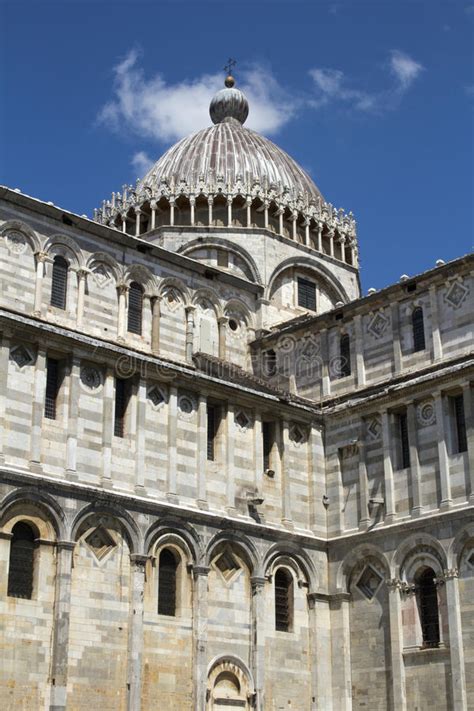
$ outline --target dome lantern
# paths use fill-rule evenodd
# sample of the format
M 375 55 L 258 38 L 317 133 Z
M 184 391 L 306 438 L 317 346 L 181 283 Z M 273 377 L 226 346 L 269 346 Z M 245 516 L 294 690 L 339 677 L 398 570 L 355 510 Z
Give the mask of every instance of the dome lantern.
M 223 122 L 236 121 L 243 125 L 248 117 L 249 109 L 248 101 L 243 92 L 236 88 L 234 78 L 229 74 L 225 80 L 225 88 L 217 92 L 211 101 L 209 111 L 211 119 L 214 124 L 218 124 Z

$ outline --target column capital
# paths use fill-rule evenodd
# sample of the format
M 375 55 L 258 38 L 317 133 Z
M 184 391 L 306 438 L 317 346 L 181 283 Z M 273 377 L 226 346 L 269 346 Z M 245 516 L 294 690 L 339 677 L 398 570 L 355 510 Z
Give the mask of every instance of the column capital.
M 385 583 L 390 592 L 392 592 L 401 591 L 403 587 L 404 583 L 400 579 L 396 578 L 390 578 L 385 580 Z
M 120 295 L 126 294 L 129 290 L 129 285 L 124 283 L 118 283 L 116 287 L 117 290 Z
M 144 555 L 140 554 L 130 554 L 130 562 L 137 566 L 145 566 L 149 559 L 149 556 Z
M 39 250 L 39 251 L 35 252 L 34 256 L 35 256 L 37 261 L 45 263 L 46 262 L 52 262 L 53 260 L 52 258 L 47 252 Z
M 251 578 L 251 582 L 252 588 L 259 589 L 263 588 L 268 581 L 266 577 L 258 576 L 252 576 Z
M 194 565 L 192 568 L 192 573 L 195 578 L 201 576 L 207 577 L 210 571 L 210 567 L 209 566 L 199 565 Z
M 57 542 L 56 540 L 56 545 L 59 550 L 68 550 L 73 551 L 76 545 L 76 541 L 58 540 Z

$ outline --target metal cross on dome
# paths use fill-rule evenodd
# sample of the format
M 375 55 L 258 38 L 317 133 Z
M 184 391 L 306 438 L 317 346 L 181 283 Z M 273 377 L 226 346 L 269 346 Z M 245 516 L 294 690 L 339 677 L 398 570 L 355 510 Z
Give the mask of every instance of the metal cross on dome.
M 229 76 L 231 73 L 233 68 L 236 64 L 237 63 L 235 59 L 231 58 L 229 58 L 226 64 L 223 69 Z

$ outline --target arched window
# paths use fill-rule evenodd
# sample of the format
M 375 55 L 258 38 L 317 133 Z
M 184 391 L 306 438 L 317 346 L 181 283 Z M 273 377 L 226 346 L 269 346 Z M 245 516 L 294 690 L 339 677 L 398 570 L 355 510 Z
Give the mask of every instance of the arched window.
M 293 611 L 293 579 L 291 575 L 287 570 L 281 568 L 276 571 L 274 584 L 275 590 L 275 626 L 276 630 L 287 632 L 291 631 Z
M 415 352 L 420 351 L 425 349 L 424 319 L 423 315 L 423 311 L 421 307 L 418 307 L 413 310 L 412 317 L 413 341 L 413 348 Z
M 143 289 L 141 285 L 136 282 L 132 282 L 129 287 L 128 310 L 128 331 L 136 334 L 141 335 L 142 331 L 143 294 Z
M 18 522 L 13 526 L 10 552 L 8 582 L 8 596 L 20 598 L 31 599 L 33 587 L 35 536 L 31 527 L 26 522 Z
M 351 373 L 351 363 L 350 342 L 350 338 L 348 334 L 343 334 L 340 339 L 340 377 L 348 377 Z
M 66 309 L 67 287 L 69 264 L 62 256 L 56 256 L 53 261 L 52 274 L 51 294 L 50 303 L 51 305 L 64 310 Z
M 438 599 L 434 572 L 431 568 L 427 568 L 417 577 L 416 586 L 423 644 L 424 647 L 438 647 L 440 639 Z
M 158 613 L 163 615 L 176 616 L 177 588 L 177 572 L 178 562 L 175 554 L 170 550 L 165 548 L 161 552 L 159 557 L 158 576 Z

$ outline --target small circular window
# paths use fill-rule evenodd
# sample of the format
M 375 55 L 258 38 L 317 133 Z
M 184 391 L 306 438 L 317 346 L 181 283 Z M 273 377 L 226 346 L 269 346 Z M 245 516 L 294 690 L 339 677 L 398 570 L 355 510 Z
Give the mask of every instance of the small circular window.
M 236 319 L 230 318 L 228 324 L 230 329 L 234 332 L 235 332 L 238 330 L 239 326 L 238 322 Z

